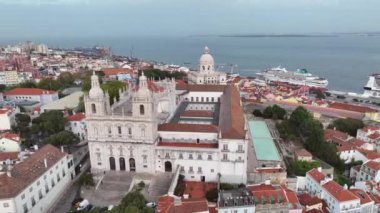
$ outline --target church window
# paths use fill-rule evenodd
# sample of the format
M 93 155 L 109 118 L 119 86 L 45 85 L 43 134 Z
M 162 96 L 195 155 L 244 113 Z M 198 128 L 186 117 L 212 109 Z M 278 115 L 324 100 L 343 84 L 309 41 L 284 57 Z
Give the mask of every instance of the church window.
M 118 126 L 118 134 L 122 134 L 122 131 L 121 126 Z
M 201 102 L 204 102 L 204 97 L 201 97 Z
M 169 153 L 166 153 L 165 158 L 169 159 L 170 157 Z
M 98 161 L 101 161 L 101 153 L 96 153 L 96 157 Z
M 144 105 L 140 105 L 140 115 L 144 115 L 145 112 Z
M 214 102 L 214 97 L 212 97 L 211 100 L 211 102 Z
M 113 133 L 112 132 L 111 127 L 107 127 L 108 129 L 108 133 L 109 135 Z
M 202 66 L 202 70 L 205 70 L 205 66 Z
M 94 103 L 92 104 L 91 105 L 92 113 L 95 114 L 96 114 L 96 107 Z
M 141 137 L 145 137 L 145 127 L 141 127 Z
M 210 70 L 210 66 L 209 65 L 207 69 Z
M 128 134 L 131 135 L 132 133 L 132 128 L 130 127 L 128 127 Z

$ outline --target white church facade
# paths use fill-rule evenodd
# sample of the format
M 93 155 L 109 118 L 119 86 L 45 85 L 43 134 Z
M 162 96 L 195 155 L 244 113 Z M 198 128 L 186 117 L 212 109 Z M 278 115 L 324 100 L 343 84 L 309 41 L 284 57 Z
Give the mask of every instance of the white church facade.
M 160 172 L 174 172 L 178 169 L 184 175 L 186 180 L 214 182 L 218 181 L 234 183 L 246 183 L 247 153 L 248 139 L 245 119 L 243 111 L 240 105 L 240 96 L 238 91 L 233 85 L 201 85 L 189 84 L 179 87 L 174 80 L 152 81 L 142 74 L 138 84 L 120 91 L 120 99 L 111 106 L 109 100 L 109 95 L 100 88 L 98 76 L 93 75 L 91 79 L 91 89 L 85 99 L 85 104 L 88 133 L 88 140 L 92 172 L 99 173 L 110 170 L 155 173 Z

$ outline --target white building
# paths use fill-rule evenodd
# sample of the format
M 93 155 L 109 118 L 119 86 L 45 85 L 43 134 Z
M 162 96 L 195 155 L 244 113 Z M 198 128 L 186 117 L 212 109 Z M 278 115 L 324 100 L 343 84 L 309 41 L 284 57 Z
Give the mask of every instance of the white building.
M 10 130 L 11 128 L 15 123 L 15 115 L 20 112 L 19 108 L 17 107 L 6 107 L 4 108 L 0 108 L 0 131 L 3 130 Z
M 66 188 L 74 176 L 74 169 L 72 156 L 62 152 L 58 149 L 51 145 L 46 145 L 38 150 L 28 158 L 17 164 L 12 168 L 0 175 L 0 212 L 9 213 L 22 213 L 24 212 L 39 213 L 47 212 L 51 206 Z
M 80 140 L 84 140 L 87 139 L 86 117 L 84 113 L 79 113 L 69 116 L 66 119 L 68 120 L 66 129 L 72 132 L 80 138 Z
M 158 172 L 174 172 L 177 168 L 184 175 L 186 180 L 205 181 L 217 182 L 220 177 L 221 182 L 246 183 L 247 151 L 247 135 L 245 118 L 240 103 L 239 93 L 235 87 L 219 85 L 188 85 L 176 92 L 175 80 L 166 80 L 154 82 L 149 80 L 143 75 L 139 77 L 139 85 L 134 87 L 130 86 L 128 91 L 120 91 L 120 101 L 116 102 L 110 107 L 108 94 L 104 94 L 99 84 L 98 77 L 94 74 L 91 79 L 92 85 L 89 95 L 84 97 L 85 103 L 91 166 L 93 172 L 102 172 L 108 170 L 132 171 L 153 173 Z
M 371 160 L 369 160 L 362 165 L 361 164 L 359 171 L 358 170 L 355 174 L 353 171 L 351 173 L 353 177 L 351 178 L 355 178 L 356 181 L 371 181 L 380 182 L 380 162 Z M 355 168 L 351 168 L 351 170 L 355 170 Z
M 210 53 L 209 47 L 205 47 L 202 56 L 200 57 L 199 64 L 199 71 L 189 71 L 188 74 L 188 79 L 190 84 L 226 84 L 227 78 L 227 77 L 226 73 L 216 71 L 215 66 L 214 58 L 213 57 Z
M 0 135 L 0 152 L 19 152 L 21 151 L 20 144 L 20 139 L 19 135 L 7 132 Z
M 39 102 L 43 105 L 53 102 L 57 100 L 58 100 L 58 92 L 50 90 L 46 90 L 35 88 L 16 88 L 11 90 L 4 93 L 6 100 L 22 101 L 24 100 L 31 101 L 35 101 Z

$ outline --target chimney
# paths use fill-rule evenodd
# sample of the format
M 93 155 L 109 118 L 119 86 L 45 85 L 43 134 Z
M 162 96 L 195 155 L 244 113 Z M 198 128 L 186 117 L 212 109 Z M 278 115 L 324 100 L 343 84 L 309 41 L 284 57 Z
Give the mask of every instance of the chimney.
M 46 157 L 45 159 L 44 157 L 44 162 L 45 168 L 48 168 L 47 161 Z
M 33 146 L 35 151 L 39 150 L 38 149 L 38 145 L 35 145 Z

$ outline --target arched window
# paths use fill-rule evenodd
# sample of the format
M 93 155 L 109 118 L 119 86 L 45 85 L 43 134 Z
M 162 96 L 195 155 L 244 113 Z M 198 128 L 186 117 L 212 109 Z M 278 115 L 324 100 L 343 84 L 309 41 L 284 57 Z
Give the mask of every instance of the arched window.
M 144 105 L 140 105 L 140 115 L 144 115 L 145 112 Z
M 91 105 L 92 113 L 95 114 L 96 114 L 96 107 L 94 103 L 92 104 Z
M 202 66 L 202 70 L 205 70 L 205 66 Z
M 209 65 L 207 69 L 210 70 L 210 66 Z

